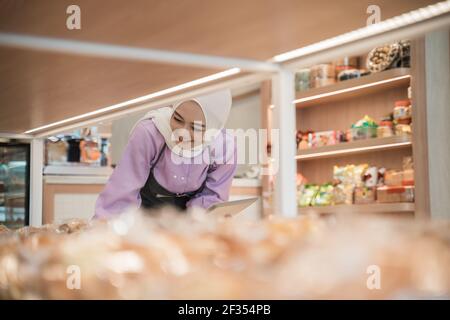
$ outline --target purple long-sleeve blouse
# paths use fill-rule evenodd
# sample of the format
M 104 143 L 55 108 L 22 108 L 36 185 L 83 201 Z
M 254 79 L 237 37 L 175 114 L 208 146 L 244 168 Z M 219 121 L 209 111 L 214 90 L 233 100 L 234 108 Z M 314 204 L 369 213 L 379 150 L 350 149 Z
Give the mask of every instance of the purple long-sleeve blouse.
M 124 211 L 130 207 L 139 207 L 141 203 L 140 190 L 145 184 L 152 168 L 154 176 L 158 183 L 170 192 L 177 193 L 191 192 L 199 189 L 205 183 L 204 188 L 188 201 L 187 207 L 197 206 L 207 208 L 216 203 L 228 200 L 229 192 L 236 167 L 236 149 L 234 137 L 223 130 L 209 147 L 204 149 L 202 154 L 190 159 L 191 163 L 181 163 L 184 159 L 175 154 L 166 146 L 158 162 L 154 163 L 165 144 L 164 138 L 160 133 L 151 119 L 140 120 L 131 135 L 121 160 L 114 170 L 105 187 L 97 199 L 95 213 L 95 218 L 106 218 Z

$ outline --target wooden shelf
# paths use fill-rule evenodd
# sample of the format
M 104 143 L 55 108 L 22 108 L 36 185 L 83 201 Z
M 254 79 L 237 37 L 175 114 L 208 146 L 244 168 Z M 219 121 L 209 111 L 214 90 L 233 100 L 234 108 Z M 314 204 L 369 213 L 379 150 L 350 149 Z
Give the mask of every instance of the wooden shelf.
M 341 143 L 334 145 L 300 150 L 296 158 L 298 160 L 308 160 L 320 158 L 324 158 L 342 156 L 352 154 L 371 152 L 381 150 L 411 147 L 412 143 L 410 137 L 404 136 L 391 136 L 393 137 L 367 139 L 350 142 Z
M 363 95 L 391 88 L 409 85 L 411 75 L 409 68 L 397 68 L 364 76 L 359 78 L 342 81 L 335 84 L 323 87 L 311 89 L 310 90 L 297 93 L 295 102 L 298 108 L 306 107 L 327 102 L 332 102 L 356 96 Z
M 344 205 L 340 205 L 317 207 L 306 207 L 298 208 L 299 214 L 330 214 L 351 213 L 356 214 L 363 213 L 409 213 L 413 213 L 415 209 L 414 203 L 376 203 L 372 204 L 362 204 Z

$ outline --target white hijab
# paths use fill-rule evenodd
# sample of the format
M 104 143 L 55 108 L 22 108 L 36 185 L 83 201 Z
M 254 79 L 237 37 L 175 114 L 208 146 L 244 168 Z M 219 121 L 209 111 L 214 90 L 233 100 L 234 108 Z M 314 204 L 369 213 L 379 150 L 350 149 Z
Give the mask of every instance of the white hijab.
M 223 128 L 228 117 L 232 102 L 232 98 L 230 90 L 222 90 L 195 98 L 188 99 L 177 103 L 172 106 L 159 108 L 150 111 L 137 122 L 151 118 L 158 130 L 164 138 L 167 145 L 173 152 L 180 156 L 187 158 L 191 158 L 196 156 L 203 152 L 203 150 L 211 144 Z M 176 143 L 173 138 L 173 133 L 170 124 L 171 118 L 176 108 L 186 101 L 195 101 L 201 108 L 205 117 L 206 125 L 205 138 L 201 144 L 192 148 L 182 143 Z

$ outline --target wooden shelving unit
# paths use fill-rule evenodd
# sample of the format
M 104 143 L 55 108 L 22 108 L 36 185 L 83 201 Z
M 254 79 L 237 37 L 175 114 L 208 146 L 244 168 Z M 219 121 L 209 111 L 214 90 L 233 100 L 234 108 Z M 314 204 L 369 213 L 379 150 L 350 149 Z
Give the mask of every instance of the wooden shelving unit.
M 393 110 L 395 101 L 407 99 L 407 89 L 411 81 L 411 71 L 408 67 L 389 70 L 355 79 L 348 80 L 324 87 L 296 93 L 297 119 L 297 129 L 302 131 L 311 130 L 318 132 L 332 130 L 345 130 L 366 114 L 377 120 L 384 116 Z M 315 148 L 300 150 L 296 156 L 297 161 L 297 170 L 308 179 L 310 183 L 324 183 L 332 180 L 333 165 L 339 165 L 367 163 L 379 167 L 384 167 L 388 169 L 401 169 L 403 158 L 412 155 L 413 149 L 413 143 L 410 136 L 393 136 L 392 137 L 368 139 Z M 415 208 L 414 203 L 376 203 L 364 205 L 340 205 L 321 207 L 313 207 L 299 208 L 299 213 L 333 214 L 338 213 L 407 213 L 413 216 Z
M 323 87 L 310 89 L 310 90 L 296 93 L 296 105 L 300 108 L 308 107 L 322 103 L 326 103 L 338 101 L 344 99 L 370 94 L 402 86 L 408 85 L 410 80 L 411 74 L 409 68 L 397 68 L 357 78 L 339 82 L 335 84 Z
M 370 152 L 400 148 L 410 148 L 412 144 L 410 136 L 393 136 L 392 137 L 368 139 L 350 142 L 347 142 L 334 145 L 301 150 L 296 157 L 297 160 L 309 160 L 323 158 L 342 156 L 361 153 Z
M 299 208 L 299 213 L 304 214 L 339 214 L 352 213 L 356 214 L 377 213 L 410 213 L 414 212 L 415 207 L 413 203 L 375 203 L 373 204 L 364 204 L 342 205 L 338 205 L 318 207 L 303 207 Z

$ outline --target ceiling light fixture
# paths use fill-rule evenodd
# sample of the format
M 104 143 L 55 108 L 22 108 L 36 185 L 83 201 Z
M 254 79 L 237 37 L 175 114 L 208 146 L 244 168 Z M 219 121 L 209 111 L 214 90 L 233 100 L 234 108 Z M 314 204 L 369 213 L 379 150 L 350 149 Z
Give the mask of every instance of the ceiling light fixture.
M 98 109 L 94 111 L 71 117 L 55 122 L 42 126 L 25 131 L 25 135 L 46 129 L 62 125 L 71 122 L 83 119 L 104 113 L 119 109 L 133 104 L 145 102 L 145 101 L 169 94 L 206 83 L 227 77 L 237 74 L 241 71 L 240 68 L 233 68 L 227 70 L 204 77 L 172 87 L 146 95 L 116 104 L 106 107 Z
M 419 22 L 450 12 L 450 0 L 448 0 L 421 8 L 383 21 L 331 38 L 303 47 L 284 53 L 274 56 L 271 61 L 280 63 L 324 50 L 358 40 L 383 33 L 395 29 L 407 26 Z

